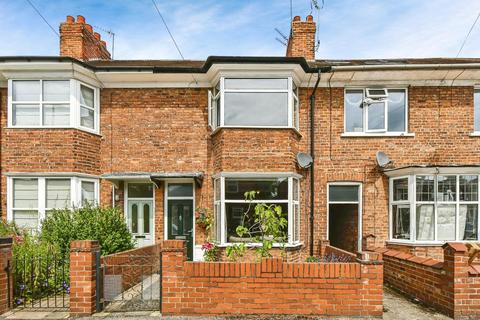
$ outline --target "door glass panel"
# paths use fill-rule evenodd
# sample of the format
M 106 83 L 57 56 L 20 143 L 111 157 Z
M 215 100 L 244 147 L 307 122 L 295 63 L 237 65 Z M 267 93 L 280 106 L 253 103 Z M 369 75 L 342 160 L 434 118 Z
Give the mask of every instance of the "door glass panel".
M 150 233 L 150 205 L 148 204 L 144 204 L 143 209 L 143 232 L 146 234 Z
M 131 223 L 132 233 L 138 233 L 138 206 L 137 204 L 133 204 L 132 206 L 131 213 Z
M 193 187 L 191 183 L 177 183 L 173 184 L 168 184 L 168 196 L 173 197 L 189 197 L 193 196 Z
M 179 214 L 179 207 L 175 205 L 174 204 L 171 208 L 171 234 L 174 235 L 178 235 L 179 233 L 179 228 L 181 221 L 181 217 Z
M 153 184 L 147 183 L 129 183 L 128 186 L 128 197 L 131 198 L 152 198 L 153 196 Z
M 346 185 L 333 185 L 329 186 L 329 201 L 348 202 L 358 202 L 359 200 L 358 195 L 359 191 L 358 186 Z

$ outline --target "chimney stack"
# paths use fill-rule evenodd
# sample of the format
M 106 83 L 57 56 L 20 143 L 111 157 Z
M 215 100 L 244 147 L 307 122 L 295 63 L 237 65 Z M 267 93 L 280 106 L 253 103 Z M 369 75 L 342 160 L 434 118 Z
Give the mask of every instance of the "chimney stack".
M 95 60 L 110 60 L 111 56 L 106 47 L 106 42 L 101 40 L 101 37 L 99 33 L 94 32 L 92 25 L 86 24 L 84 16 L 78 15 L 76 21 L 74 17 L 68 15 L 65 22 L 61 23 L 60 28 L 60 56 L 68 56 L 82 61 Z
M 306 21 L 301 21 L 300 16 L 295 16 L 292 22 L 291 30 L 290 35 L 288 42 L 286 56 L 289 57 L 303 57 L 307 60 L 315 60 L 315 42 L 316 24 L 313 20 L 313 16 L 309 14 L 306 18 Z

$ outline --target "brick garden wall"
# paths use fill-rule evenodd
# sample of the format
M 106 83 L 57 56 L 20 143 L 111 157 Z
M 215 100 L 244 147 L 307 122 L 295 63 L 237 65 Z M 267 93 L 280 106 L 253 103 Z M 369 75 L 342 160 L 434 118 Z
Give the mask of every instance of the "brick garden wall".
M 400 251 L 391 249 L 378 249 L 383 254 L 384 266 L 384 281 L 390 286 L 456 319 L 467 318 L 480 318 L 480 265 L 469 265 L 467 249 L 464 243 L 449 243 L 443 246 L 444 254 L 444 262 L 428 257 L 420 257 Z
M 187 262 L 183 241 L 170 241 L 164 241 L 162 257 L 163 275 L 162 282 L 163 294 L 162 313 L 166 315 L 196 315 L 269 314 L 367 316 L 381 317 L 383 310 L 383 267 L 380 261 L 342 263 L 286 263 L 279 259 L 267 259 L 259 263 L 195 262 Z

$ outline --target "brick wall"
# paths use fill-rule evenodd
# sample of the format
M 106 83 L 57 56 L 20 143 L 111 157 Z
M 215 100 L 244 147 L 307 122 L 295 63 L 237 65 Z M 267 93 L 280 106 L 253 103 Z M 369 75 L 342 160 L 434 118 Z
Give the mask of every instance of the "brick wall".
M 378 261 L 345 263 L 285 263 L 280 259 L 268 259 L 258 263 L 238 263 L 216 262 L 212 263 L 196 262 L 186 262 L 184 241 L 164 241 L 162 257 L 163 274 L 162 283 L 163 292 L 162 313 L 166 315 L 193 315 L 276 314 L 348 316 L 368 316 L 381 317 L 383 310 L 382 291 L 383 277 L 383 266 Z
M 468 261 L 469 257 L 464 243 L 448 243 L 443 246 L 444 262 L 428 257 L 420 257 L 393 249 L 381 249 L 377 251 L 383 254 L 384 266 L 384 280 L 390 286 L 456 319 L 467 318 L 478 318 L 480 314 L 480 299 L 478 295 L 480 291 L 480 265 L 469 265 Z

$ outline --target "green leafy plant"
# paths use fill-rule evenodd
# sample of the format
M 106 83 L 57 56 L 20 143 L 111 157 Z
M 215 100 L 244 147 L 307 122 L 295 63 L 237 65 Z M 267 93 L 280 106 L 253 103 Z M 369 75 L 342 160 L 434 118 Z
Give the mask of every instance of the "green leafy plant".
M 305 261 L 308 263 L 316 263 L 321 262 L 321 258 L 316 256 L 308 256 Z
M 205 229 L 206 237 L 207 235 L 207 241 L 210 237 L 210 232 L 213 226 L 214 221 L 212 215 L 211 210 L 210 210 L 206 208 L 197 208 L 196 211 L 198 215 L 196 222 L 200 227 Z
M 134 248 L 134 241 L 132 236 L 120 211 L 116 208 L 87 206 L 82 208 L 64 209 L 49 211 L 46 218 L 43 222 L 41 230 L 41 239 L 47 242 L 58 246 L 62 255 L 68 253 L 71 240 L 98 240 L 101 247 L 102 256 Z
M 288 223 L 284 216 L 281 206 L 273 204 L 257 203 L 254 207 L 252 212 L 253 201 L 259 192 L 257 191 L 247 191 L 244 195 L 246 200 L 250 203 L 247 209 L 243 214 L 241 223 L 236 229 L 236 233 L 239 237 L 246 238 L 260 245 L 254 245 L 254 251 L 258 258 L 267 257 L 271 257 L 271 251 L 274 243 L 280 243 L 283 251 L 287 238 L 286 230 Z M 246 245 L 242 243 L 233 245 L 228 247 L 226 253 L 229 259 L 235 261 L 242 257 L 245 253 L 247 249 Z
M 247 246 L 243 243 L 239 244 L 234 244 L 230 246 L 226 247 L 226 255 L 228 259 L 229 260 L 234 262 L 243 257 L 247 249 Z

